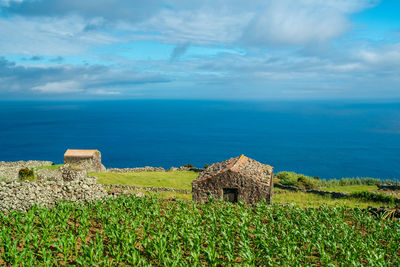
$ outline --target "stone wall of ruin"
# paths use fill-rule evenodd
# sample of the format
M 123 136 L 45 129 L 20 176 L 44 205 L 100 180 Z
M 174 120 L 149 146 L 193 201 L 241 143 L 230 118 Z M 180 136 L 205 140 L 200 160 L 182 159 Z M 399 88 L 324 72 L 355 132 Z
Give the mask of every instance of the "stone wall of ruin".
M 228 170 L 208 179 L 192 183 L 192 192 L 193 200 L 197 202 L 207 202 L 210 195 L 211 197 L 217 199 L 223 199 L 223 188 L 238 188 L 238 200 L 248 204 L 256 203 L 262 200 L 266 200 L 268 202 L 272 202 L 272 191 L 270 191 L 270 187 L 266 184 L 259 182 L 254 181 L 254 180 L 235 172 Z
M 100 152 L 96 153 L 95 153 L 93 157 L 89 158 L 75 157 L 68 157 L 64 158 L 64 164 L 68 164 L 73 165 L 73 166 L 82 168 L 89 172 L 102 172 L 106 171 L 106 169 L 103 164 L 102 166 L 101 160 L 101 156 Z

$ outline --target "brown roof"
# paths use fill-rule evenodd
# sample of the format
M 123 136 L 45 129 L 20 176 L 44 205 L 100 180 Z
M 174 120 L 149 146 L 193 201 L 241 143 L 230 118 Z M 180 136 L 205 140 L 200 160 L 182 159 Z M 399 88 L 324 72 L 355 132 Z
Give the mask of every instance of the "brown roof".
M 229 170 L 235 172 L 239 173 L 255 180 L 269 184 L 269 179 L 271 172 L 272 174 L 273 167 L 259 162 L 242 155 L 242 156 L 234 158 L 228 160 L 213 164 L 203 171 L 199 175 L 193 182 L 193 183 L 202 181 L 210 178 L 216 175 Z
M 99 152 L 98 150 L 92 149 L 67 149 L 67 150 L 64 155 L 64 157 L 75 157 L 88 158 L 92 157 L 95 153 Z

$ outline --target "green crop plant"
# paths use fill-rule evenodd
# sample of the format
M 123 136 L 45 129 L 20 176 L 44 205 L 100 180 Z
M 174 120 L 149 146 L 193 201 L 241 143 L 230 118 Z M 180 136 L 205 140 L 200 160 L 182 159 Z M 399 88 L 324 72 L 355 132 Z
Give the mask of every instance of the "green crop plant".
M 257 266 L 282 265 L 289 266 L 312 265 L 371 265 L 394 266 L 400 265 L 400 223 L 398 219 L 387 216 L 383 217 L 376 217 L 358 208 L 351 209 L 340 207 L 301 208 L 295 205 L 268 205 L 262 202 L 255 206 L 248 206 L 241 203 L 234 204 L 216 201 L 205 204 L 197 204 L 189 201 L 173 200 L 163 200 L 153 196 L 141 198 L 123 196 L 116 199 L 109 199 L 88 203 L 59 203 L 51 209 L 36 206 L 25 212 L 14 211 L 7 213 L 0 213 L 0 265 L 29 266 L 79 265 L 86 266 L 147 266 L 154 265 L 177 266 L 209 266 L 234 265 Z

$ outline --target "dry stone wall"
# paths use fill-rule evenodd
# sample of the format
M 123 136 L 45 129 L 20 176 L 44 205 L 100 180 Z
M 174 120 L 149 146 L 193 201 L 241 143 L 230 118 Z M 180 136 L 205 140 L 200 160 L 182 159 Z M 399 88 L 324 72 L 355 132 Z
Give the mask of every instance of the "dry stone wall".
M 0 161 L 0 168 L 5 167 L 14 167 L 25 168 L 23 167 L 31 168 L 54 165 L 53 164 L 53 162 L 49 161 L 35 161 L 32 160 L 28 161 L 18 161 L 12 162 Z
M 163 172 L 165 171 L 165 169 L 161 167 L 153 167 L 147 166 L 145 167 L 127 168 L 121 168 L 123 169 L 117 168 L 113 168 L 107 169 L 107 172 L 121 173 L 138 172 L 152 172 L 156 171 Z
M 112 189 L 131 190 L 141 190 L 153 192 L 173 192 L 187 194 L 191 194 L 191 192 L 190 190 L 180 189 L 169 188 L 161 187 L 141 187 L 129 185 L 106 184 L 105 184 L 102 186 L 107 189 Z
M 62 172 L 60 170 L 42 169 L 38 169 L 40 170 L 35 170 L 35 174 L 38 180 L 41 181 L 59 181 L 63 180 L 62 176 Z
M 10 181 L 14 181 L 18 180 L 18 174 L 20 169 L 25 168 L 34 168 L 53 165 L 53 162 L 49 161 L 35 161 L 31 160 L 29 161 L 20 161 L 10 162 L 0 161 L 0 178 L 1 180 Z
M 24 211 L 36 204 L 46 207 L 50 207 L 59 201 L 70 201 L 75 202 L 99 200 L 107 196 L 107 193 L 101 185 L 97 183 L 97 179 L 93 177 L 88 177 L 84 179 L 69 181 L 57 181 L 17 182 L 0 182 L 0 211 L 20 210 Z

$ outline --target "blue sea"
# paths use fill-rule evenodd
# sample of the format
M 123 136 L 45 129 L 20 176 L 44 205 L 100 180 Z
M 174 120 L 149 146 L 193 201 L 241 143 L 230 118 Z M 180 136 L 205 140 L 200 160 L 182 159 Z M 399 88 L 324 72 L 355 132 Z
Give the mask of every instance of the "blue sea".
M 88 149 L 95 148 L 101 150 L 103 162 L 107 167 L 161 166 L 166 168 L 190 164 L 199 167 L 243 154 L 275 167 L 275 172 L 286 170 L 324 178 L 359 177 L 400 178 L 400 103 L 374 103 L 327 101 L 256 102 L 167 100 L 128 100 L 124 101 L 30 102 L 0 102 L 0 160 L 8 161 L 25 160 L 49 160 L 62 164 L 64 151 L 68 148 Z

